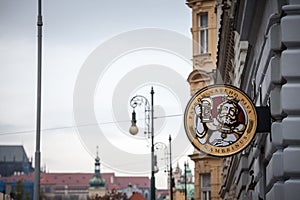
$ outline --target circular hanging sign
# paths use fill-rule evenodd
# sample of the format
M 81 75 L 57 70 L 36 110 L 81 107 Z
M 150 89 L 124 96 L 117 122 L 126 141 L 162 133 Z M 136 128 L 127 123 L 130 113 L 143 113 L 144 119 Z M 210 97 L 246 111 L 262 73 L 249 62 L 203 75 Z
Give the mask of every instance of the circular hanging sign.
M 212 85 L 203 88 L 194 94 L 190 100 L 186 108 L 184 118 L 185 129 L 187 136 L 194 147 L 202 152 L 212 156 L 225 157 L 238 153 L 247 147 L 252 140 L 255 134 L 257 125 L 257 116 L 255 107 L 249 97 L 242 90 L 230 85 Z

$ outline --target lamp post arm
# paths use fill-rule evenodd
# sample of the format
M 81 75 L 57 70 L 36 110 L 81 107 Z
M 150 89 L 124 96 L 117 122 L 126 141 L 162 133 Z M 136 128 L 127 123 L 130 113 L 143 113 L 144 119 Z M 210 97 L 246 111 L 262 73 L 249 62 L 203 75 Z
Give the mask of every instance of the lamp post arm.
M 144 96 L 138 95 L 134 96 L 130 101 L 130 105 L 134 111 L 136 107 L 141 105 L 144 104 L 145 108 L 145 122 L 146 128 L 145 133 L 147 133 L 151 138 L 151 194 L 150 196 L 151 200 L 155 200 L 156 199 L 155 184 L 155 179 L 154 172 L 155 174 L 154 163 L 155 160 L 154 155 L 154 100 L 153 95 L 154 97 L 154 91 L 152 86 L 150 94 L 151 94 L 151 105 L 150 105 L 148 100 Z M 135 125 L 136 120 L 135 119 L 135 112 L 132 120 L 132 124 Z M 135 134 L 138 131 L 134 131 Z M 151 111 L 151 116 L 150 114 Z M 151 125 L 151 130 L 150 128 Z
M 151 122 L 150 121 L 150 110 L 151 112 L 150 104 L 147 98 L 141 95 L 135 95 L 130 101 L 130 105 L 133 109 L 134 111 L 137 106 L 142 106 L 144 103 L 145 109 L 145 124 L 146 128 L 145 130 L 145 134 L 148 134 L 148 137 L 150 137 L 150 131 L 151 133 L 150 126 Z

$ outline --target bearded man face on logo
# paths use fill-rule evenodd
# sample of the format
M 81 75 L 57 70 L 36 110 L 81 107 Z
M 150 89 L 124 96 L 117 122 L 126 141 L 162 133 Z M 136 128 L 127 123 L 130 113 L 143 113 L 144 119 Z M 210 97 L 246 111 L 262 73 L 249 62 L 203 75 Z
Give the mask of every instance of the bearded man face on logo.
M 236 123 L 237 122 L 238 108 L 237 104 L 235 101 L 231 100 L 227 100 L 218 105 L 218 109 L 217 107 L 218 111 L 217 119 L 219 123 L 225 126 L 230 126 Z

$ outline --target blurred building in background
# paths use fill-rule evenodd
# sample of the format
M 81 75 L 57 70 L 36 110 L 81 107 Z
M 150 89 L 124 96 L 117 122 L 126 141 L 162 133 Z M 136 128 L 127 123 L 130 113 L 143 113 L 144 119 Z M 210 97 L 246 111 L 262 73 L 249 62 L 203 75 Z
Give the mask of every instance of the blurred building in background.
M 117 176 L 113 173 L 100 173 L 100 159 L 97 155 L 95 159 L 95 173 L 51 173 L 41 172 L 41 178 L 40 182 L 41 186 L 41 192 L 40 196 L 44 199 L 55 200 L 59 199 L 64 200 L 70 199 L 77 200 L 96 199 L 96 195 L 100 198 L 105 199 L 110 197 L 114 197 L 124 199 L 129 199 L 134 193 L 136 197 L 140 195 L 146 199 L 150 199 L 150 181 L 148 177 L 139 177 Z M 18 171 L 16 173 L 12 173 L 12 175 L 0 177 L 0 194 L 2 193 L 0 199 L 5 196 L 8 199 L 12 198 L 16 199 L 16 195 L 19 195 L 27 199 L 33 199 L 34 172 L 26 173 Z M 27 157 L 22 146 L 10 146 L 9 148 L 5 147 L 4 150 L 9 150 L 8 154 L 1 151 L 1 155 L 19 155 L 18 152 L 23 152 L 20 155 Z M 16 167 L 11 162 L 9 166 L 13 169 L 18 169 L 19 163 L 15 161 Z M 161 190 L 160 194 L 167 193 L 167 190 Z M 19 156 L 15 156 L 15 160 L 19 160 Z
M 27 174 L 32 172 L 35 170 L 32 166 L 32 159 L 29 159 L 27 155 L 23 146 L 21 145 L 0 145 L 0 177 L 3 176 L 10 176 L 17 173 L 23 173 Z
M 177 165 L 173 174 L 174 174 L 174 178 L 175 188 L 174 192 L 173 197 L 174 200 L 180 200 L 185 199 L 190 200 L 194 199 L 194 182 L 193 175 L 188 163 L 185 163 L 184 166 L 183 170 L 180 168 L 178 164 Z

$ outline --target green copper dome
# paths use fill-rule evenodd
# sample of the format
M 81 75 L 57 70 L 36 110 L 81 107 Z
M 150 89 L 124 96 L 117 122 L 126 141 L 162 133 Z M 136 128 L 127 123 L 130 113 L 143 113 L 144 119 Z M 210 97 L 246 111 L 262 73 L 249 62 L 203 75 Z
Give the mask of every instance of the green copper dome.
M 186 185 L 187 189 L 186 188 L 187 192 L 187 197 L 190 199 L 194 197 L 194 184 L 189 183 L 189 184 Z M 184 191 L 185 189 L 185 184 L 180 184 L 176 186 L 176 189 L 179 190 Z
M 89 183 L 91 187 L 104 187 L 105 185 L 105 178 L 104 180 L 101 176 L 99 177 L 98 177 L 94 175 L 90 180 Z
M 90 180 L 89 183 L 91 188 L 92 187 L 96 187 L 94 188 L 101 187 L 105 187 L 105 184 L 106 182 L 104 178 L 102 178 L 100 171 L 100 159 L 98 155 L 98 151 L 97 154 L 97 155 L 95 159 L 95 171 L 93 176 Z

